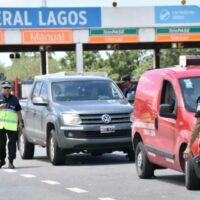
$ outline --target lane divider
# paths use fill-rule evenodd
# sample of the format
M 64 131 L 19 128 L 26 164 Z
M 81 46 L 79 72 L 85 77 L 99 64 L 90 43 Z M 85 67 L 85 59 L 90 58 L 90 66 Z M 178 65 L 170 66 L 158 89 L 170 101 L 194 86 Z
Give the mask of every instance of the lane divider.
M 10 173 L 16 173 L 17 171 L 18 170 L 10 169 L 4 169 L 3 171 Z
M 76 193 L 87 193 L 89 191 L 79 188 L 74 187 L 72 188 L 67 188 L 65 189 Z
M 24 177 L 25 178 L 36 178 L 36 176 L 31 174 L 21 174 L 20 176 Z
M 41 182 L 51 185 L 57 185 L 62 183 L 56 182 L 58 181 L 46 180 L 41 180 Z

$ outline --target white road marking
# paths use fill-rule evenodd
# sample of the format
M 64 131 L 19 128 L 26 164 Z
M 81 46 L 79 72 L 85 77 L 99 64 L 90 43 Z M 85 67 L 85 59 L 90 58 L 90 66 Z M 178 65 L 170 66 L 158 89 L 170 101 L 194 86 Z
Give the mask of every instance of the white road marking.
M 55 181 L 49 180 L 42 180 L 41 182 L 52 185 L 57 185 L 61 183 Z
M 27 178 L 35 178 L 37 176 L 30 174 L 21 174 L 20 176 Z
M 117 200 L 109 197 L 108 197 L 102 197 L 97 199 L 102 200 Z
M 74 188 L 67 188 L 65 189 L 69 190 L 73 192 L 80 193 L 85 193 L 89 192 L 83 189 L 79 188 L 72 187 Z
M 16 173 L 18 171 L 11 169 L 4 169 L 5 172 L 12 173 Z

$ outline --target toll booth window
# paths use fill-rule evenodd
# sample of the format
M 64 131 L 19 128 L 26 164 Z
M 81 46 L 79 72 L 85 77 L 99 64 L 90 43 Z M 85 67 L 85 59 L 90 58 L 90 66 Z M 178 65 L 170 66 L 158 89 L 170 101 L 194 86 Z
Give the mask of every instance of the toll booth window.
M 180 85 L 182 93 L 184 103 L 186 110 L 188 110 L 190 112 L 196 112 L 197 102 L 198 97 L 199 99 L 200 93 L 200 77 L 187 77 L 179 80 Z
M 169 104 L 171 108 L 170 111 L 171 109 L 171 113 L 176 114 L 177 108 L 177 98 L 175 94 L 175 91 L 172 85 L 169 81 L 164 81 L 163 86 L 163 87 L 161 95 L 161 104 Z

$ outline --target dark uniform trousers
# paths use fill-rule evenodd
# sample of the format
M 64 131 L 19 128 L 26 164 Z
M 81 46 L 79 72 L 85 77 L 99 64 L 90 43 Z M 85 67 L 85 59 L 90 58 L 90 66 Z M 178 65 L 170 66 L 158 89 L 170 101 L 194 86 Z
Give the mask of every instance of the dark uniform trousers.
M 11 131 L 3 129 L 0 129 L 0 160 L 5 160 L 6 156 L 6 152 L 7 136 L 9 140 L 8 143 L 8 159 L 11 161 L 15 159 L 16 157 L 16 145 L 18 137 L 17 131 Z

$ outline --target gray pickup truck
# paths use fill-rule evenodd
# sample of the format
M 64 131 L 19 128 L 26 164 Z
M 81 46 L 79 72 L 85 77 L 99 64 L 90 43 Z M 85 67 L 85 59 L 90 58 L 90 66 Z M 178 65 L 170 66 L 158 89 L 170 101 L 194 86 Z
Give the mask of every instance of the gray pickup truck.
M 104 153 L 116 151 L 122 151 L 128 154 L 129 159 L 134 160 L 134 153 L 131 146 L 131 121 L 132 107 L 127 101 L 118 87 L 113 81 L 106 77 L 86 76 L 44 75 L 35 78 L 30 96 L 28 99 L 20 101 L 22 108 L 22 112 L 24 127 L 20 133 L 18 142 L 20 154 L 23 159 L 32 159 L 34 155 L 34 145 L 39 145 L 47 148 L 47 155 L 53 165 L 64 164 L 66 154 L 82 152 L 90 153 L 93 155 L 100 155 Z

